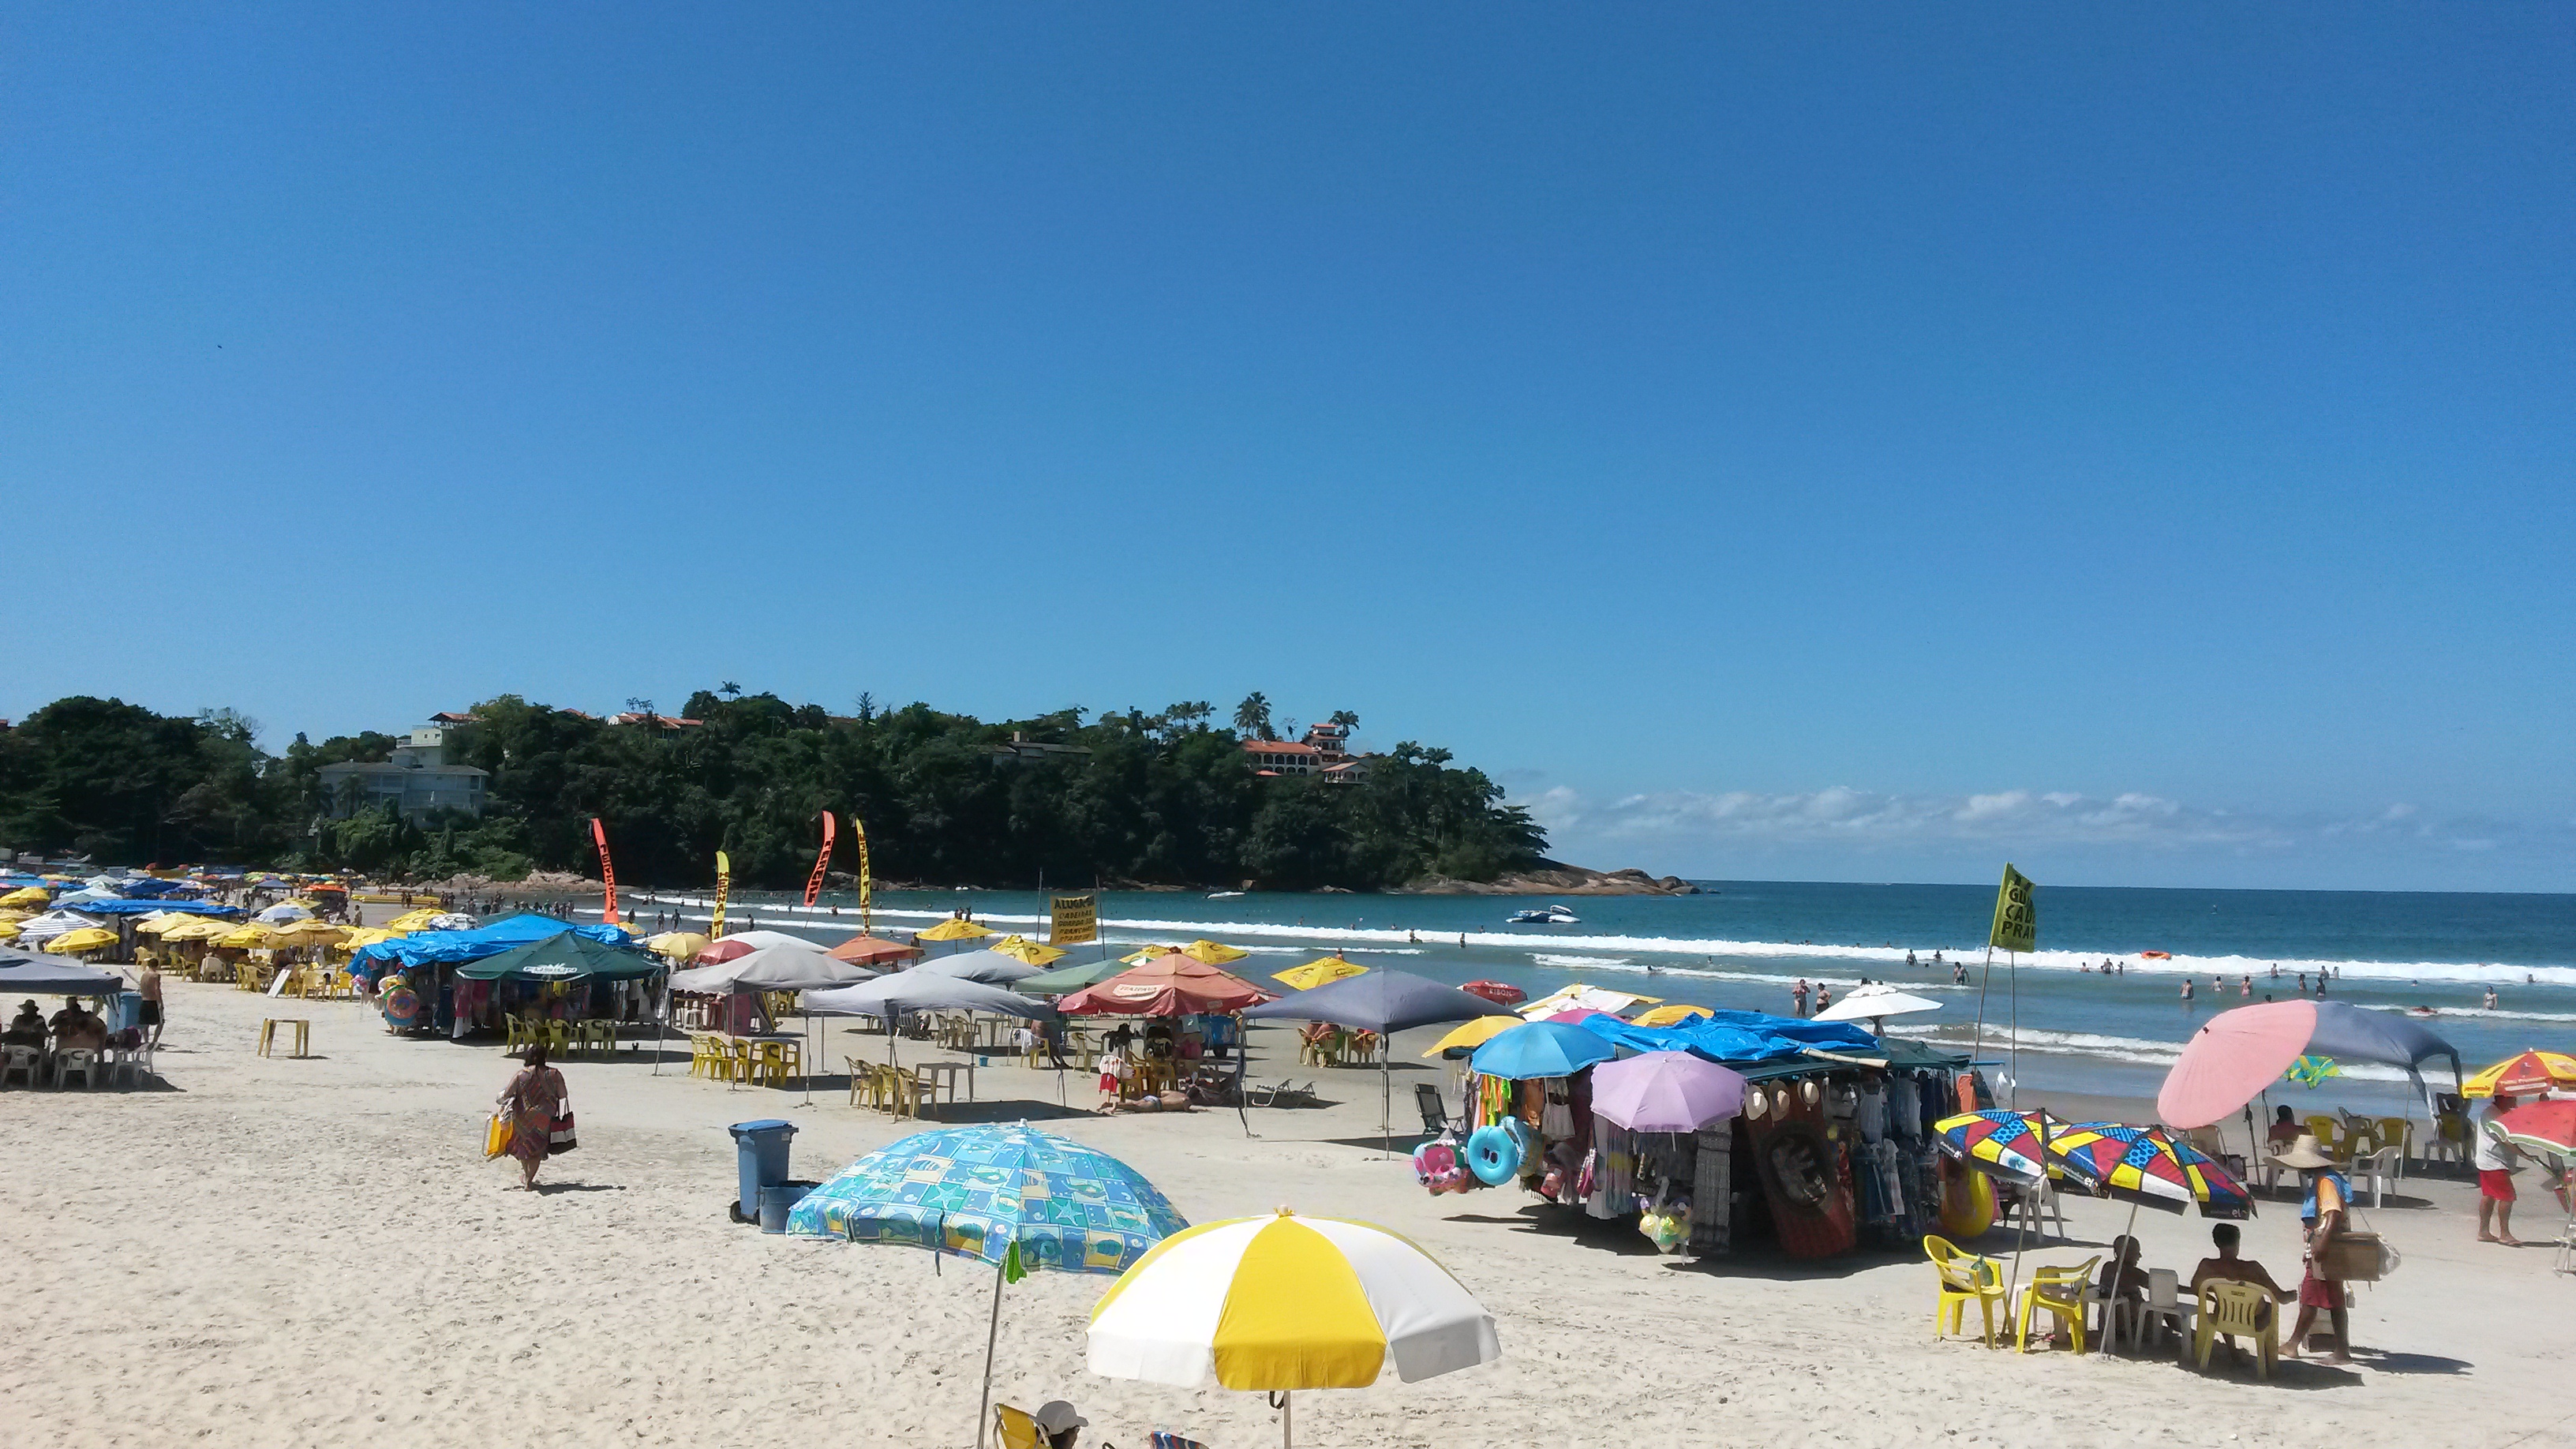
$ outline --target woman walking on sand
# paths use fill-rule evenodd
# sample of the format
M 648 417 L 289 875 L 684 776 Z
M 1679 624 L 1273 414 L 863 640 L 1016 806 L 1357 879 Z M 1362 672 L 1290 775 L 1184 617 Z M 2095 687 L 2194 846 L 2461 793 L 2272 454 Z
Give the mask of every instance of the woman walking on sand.
M 511 1113 L 510 1154 L 519 1161 L 524 1175 L 521 1189 L 533 1191 L 538 1171 L 550 1152 L 553 1132 L 565 1113 L 567 1089 L 560 1072 L 548 1065 L 545 1045 L 533 1043 L 526 1048 L 522 1067 L 506 1087 L 499 1104 Z

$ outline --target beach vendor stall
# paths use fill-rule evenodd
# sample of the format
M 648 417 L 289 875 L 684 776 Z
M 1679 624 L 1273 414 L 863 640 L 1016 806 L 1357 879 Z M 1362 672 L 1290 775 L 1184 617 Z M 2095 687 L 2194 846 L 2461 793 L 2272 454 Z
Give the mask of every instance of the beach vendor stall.
M 665 962 L 638 949 L 601 942 L 568 929 L 499 953 L 455 965 L 452 972 L 453 1021 L 481 1028 L 497 1028 L 505 1032 L 505 1050 L 542 1041 L 557 1056 L 569 1051 L 613 1049 L 619 1022 L 645 1013 L 651 979 L 667 970 Z
M 1446 984 L 1400 970 L 1381 969 L 1348 975 L 1326 977 L 1324 983 L 1242 1011 L 1244 1020 L 1279 1019 L 1319 1022 L 1373 1032 L 1383 1041 L 1397 1032 L 1419 1026 L 1472 1020 L 1490 1014 L 1491 1003 Z M 1391 1152 L 1391 1071 L 1386 1052 L 1379 1052 L 1382 1106 L 1381 1137 Z
M 580 925 L 555 917 L 526 913 L 470 929 L 427 929 L 365 946 L 352 953 L 347 969 L 385 1012 L 389 1029 L 397 1031 L 434 1030 L 456 1036 L 477 1024 L 472 1010 L 460 1018 L 455 1009 L 454 968 L 568 931 L 593 942 L 624 949 L 633 943 L 627 933 L 606 925 Z M 395 1012 L 390 977 L 401 975 L 405 1012 Z
M 1140 1043 L 1112 1032 L 1111 1053 L 1102 1061 L 1102 1095 L 1116 1105 L 1140 1101 L 1143 1096 L 1178 1093 L 1184 1072 L 1194 1066 L 1205 1036 L 1185 1032 L 1189 1018 L 1223 1017 L 1275 999 L 1275 994 L 1185 953 L 1173 950 L 1058 1000 L 1058 1009 L 1068 1016 L 1109 1015 L 1149 1018 Z
M 1417 1156 L 1417 1170 L 1433 1192 L 1513 1185 L 1594 1219 L 1630 1219 L 1661 1249 L 1704 1256 L 1728 1252 L 1745 1235 L 1772 1237 L 1790 1257 L 1827 1257 L 1867 1242 L 1884 1246 L 1911 1242 L 1937 1223 L 1941 1202 L 1938 1146 L 1928 1126 L 1948 1113 L 1966 1058 L 1836 1024 L 1720 1010 L 1667 1027 L 1644 1027 L 1600 1013 L 1496 1028 L 1490 1016 L 1462 1026 L 1451 1049 L 1483 1037 L 1470 1054 L 1453 1172 L 1429 1143 Z M 1731 1081 L 1681 1058 L 1724 1069 L 1738 1085 L 1732 1105 L 1718 1100 Z

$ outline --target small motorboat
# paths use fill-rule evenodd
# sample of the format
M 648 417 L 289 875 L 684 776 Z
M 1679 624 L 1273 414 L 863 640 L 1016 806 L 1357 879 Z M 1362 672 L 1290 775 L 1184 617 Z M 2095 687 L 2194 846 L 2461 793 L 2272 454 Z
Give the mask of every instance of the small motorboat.
M 1560 903 L 1542 908 L 1525 909 L 1508 916 L 1507 923 L 1518 924 L 1578 924 L 1581 919 Z
M 1241 898 L 1246 892 L 1238 891 L 1218 891 L 1207 894 L 1207 899 L 1215 900 Z

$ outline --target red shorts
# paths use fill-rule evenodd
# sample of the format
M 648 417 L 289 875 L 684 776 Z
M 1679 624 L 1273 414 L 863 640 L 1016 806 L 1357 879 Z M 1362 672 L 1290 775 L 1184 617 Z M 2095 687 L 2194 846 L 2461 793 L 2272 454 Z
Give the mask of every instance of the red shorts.
M 2479 1170 L 2478 1177 L 2481 1196 L 2486 1199 L 2506 1203 L 2515 1202 L 2516 1196 L 2511 1174 L 2501 1170 Z
M 2299 1291 L 2299 1301 L 2302 1306 L 2331 1310 L 2345 1307 L 2341 1283 L 2318 1279 L 2311 1270 L 2303 1279 Z

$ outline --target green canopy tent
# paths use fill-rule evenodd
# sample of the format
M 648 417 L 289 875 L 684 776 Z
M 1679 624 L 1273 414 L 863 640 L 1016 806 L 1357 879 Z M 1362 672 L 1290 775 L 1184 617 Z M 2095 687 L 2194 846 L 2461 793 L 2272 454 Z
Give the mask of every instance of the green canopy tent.
M 454 970 L 459 977 L 478 980 L 508 980 L 526 983 L 581 983 L 634 980 L 661 974 L 669 969 L 664 962 L 636 948 L 603 943 L 566 930 L 498 954 L 459 964 Z M 660 1054 L 657 1028 L 655 1067 L 658 1072 Z
M 1057 968 L 1012 983 L 1013 990 L 1032 995 L 1059 996 L 1082 990 L 1130 970 L 1130 964 L 1116 957 L 1107 960 Z

